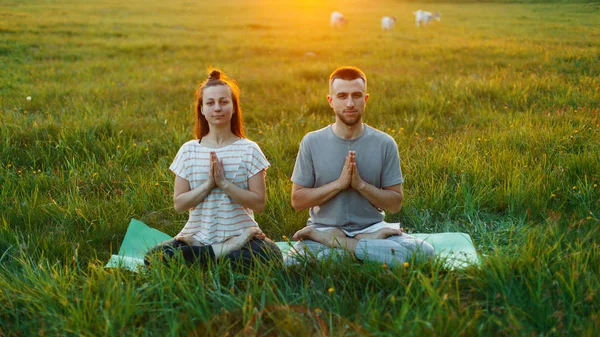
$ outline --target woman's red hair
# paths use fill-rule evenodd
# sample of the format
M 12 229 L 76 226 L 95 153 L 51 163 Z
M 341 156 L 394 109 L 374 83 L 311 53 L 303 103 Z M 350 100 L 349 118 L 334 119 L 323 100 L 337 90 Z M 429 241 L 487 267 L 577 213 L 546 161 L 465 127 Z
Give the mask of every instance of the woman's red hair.
M 231 92 L 232 100 L 234 111 L 231 121 L 231 129 L 232 133 L 241 138 L 246 138 L 243 129 L 243 124 L 242 111 L 240 103 L 240 90 L 237 84 L 234 80 L 229 78 L 221 71 L 215 68 L 211 68 L 208 72 L 210 76 L 199 85 L 196 91 L 196 95 L 195 112 L 196 116 L 195 123 L 195 134 L 196 138 L 201 139 L 209 133 L 209 124 L 202 112 L 203 92 L 205 88 L 220 85 L 228 86 Z

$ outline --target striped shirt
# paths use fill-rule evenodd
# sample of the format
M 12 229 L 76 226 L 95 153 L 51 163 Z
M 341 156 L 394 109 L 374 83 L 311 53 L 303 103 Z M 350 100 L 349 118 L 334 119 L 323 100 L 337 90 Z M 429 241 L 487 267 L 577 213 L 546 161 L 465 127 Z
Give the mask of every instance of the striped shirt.
M 191 189 L 196 188 L 208 179 L 210 168 L 210 152 L 216 152 L 218 159 L 222 160 L 226 178 L 242 189 L 248 189 L 248 179 L 269 167 L 269 163 L 257 143 L 241 137 L 238 141 L 221 148 L 208 148 L 200 144 L 198 140 L 193 140 L 186 143 L 179 150 L 170 168 L 176 175 L 188 181 Z M 207 245 L 223 242 L 232 237 L 240 235 L 245 228 L 258 227 L 252 210 L 234 202 L 220 187 L 214 187 L 202 202 L 190 210 L 188 221 L 178 235 L 186 237 L 192 236 L 201 243 Z

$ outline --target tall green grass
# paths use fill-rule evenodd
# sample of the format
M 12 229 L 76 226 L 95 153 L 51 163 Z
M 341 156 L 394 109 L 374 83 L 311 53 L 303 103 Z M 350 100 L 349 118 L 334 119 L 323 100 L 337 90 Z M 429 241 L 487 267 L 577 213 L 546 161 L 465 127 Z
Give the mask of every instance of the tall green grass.
M 600 16 L 597 3 L 426 3 L 389 1 L 221 1 L 217 3 L 144 1 L 97 1 L 85 2 L 11 1 L 0 4 L 0 251 L 0 335 L 337 335 L 593 335 L 600 325 L 597 288 L 600 199 L 600 64 Z M 174 236 L 187 218 L 172 209 L 173 174 L 167 169 L 180 145 L 193 137 L 193 92 L 209 65 L 218 66 L 240 82 L 247 136 L 258 143 L 271 163 L 267 176 L 267 209 L 256 216 L 266 234 L 277 241 L 303 227 L 308 214 L 291 209 L 289 179 L 302 135 L 331 123 L 334 119 L 326 100 L 328 73 L 345 63 L 362 67 L 369 77 L 366 122 L 391 134 L 398 143 L 405 180 L 405 201 L 401 213 L 387 215 L 387 221 L 400 221 L 408 232 L 462 231 L 470 234 L 483 258 L 481 266 L 452 272 L 436 261 L 391 270 L 375 264 L 359 264 L 350 259 L 285 269 L 266 266 L 246 274 L 220 263 L 207 270 L 177 266 L 159 267 L 139 274 L 103 269 L 104 262 L 117 251 L 132 217 Z M 442 21 L 417 30 L 412 12 L 419 8 L 442 11 Z M 350 18 L 346 29 L 330 30 L 328 16 L 335 9 Z M 394 32 L 381 33 L 378 20 L 386 14 L 399 17 Z

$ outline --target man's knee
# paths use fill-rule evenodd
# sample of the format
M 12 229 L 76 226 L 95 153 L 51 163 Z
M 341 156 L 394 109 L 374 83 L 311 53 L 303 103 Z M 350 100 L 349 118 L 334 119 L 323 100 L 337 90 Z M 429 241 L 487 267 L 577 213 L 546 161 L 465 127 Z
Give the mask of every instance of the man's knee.
M 290 248 L 286 255 L 283 259 L 285 265 L 293 265 L 298 263 L 303 260 L 310 259 L 318 259 L 319 254 L 325 250 L 329 250 L 329 247 L 318 242 L 310 240 L 303 240 L 297 242 L 294 246 Z
M 423 257 L 423 258 L 430 259 L 434 257 L 435 255 L 435 250 L 433 246 L 427 242 L 425 241 L 421 241 L 421 242 L 418 246 L 417 253 Z
M 427 242 L 423 240 L 407 234 L 402 234 L 404 235 L 390 237 L 387 239 L 396 242 L 406 248 L 409 252 L 418 254 L 422 256 L 427 258 L 431 258 L 435 255 L 435 251 L 433 246 Z

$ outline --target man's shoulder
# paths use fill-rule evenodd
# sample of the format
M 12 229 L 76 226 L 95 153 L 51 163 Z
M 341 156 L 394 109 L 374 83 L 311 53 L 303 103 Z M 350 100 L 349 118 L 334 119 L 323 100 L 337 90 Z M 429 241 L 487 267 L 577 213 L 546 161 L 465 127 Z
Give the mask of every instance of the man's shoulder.
M 368 136 L 371 137 L 379 139 L 380 141 L 389 142 L 396 144 L 394 138 L 390 135 L 380 130 L 365 124 Z
M 318 139 L 320 139 L 327 136 L 331 133 L 330 129 L 332 125 L 327 126 L 320 129 L 308 132 L 303 138 L 303 141 L 312 141 Z

